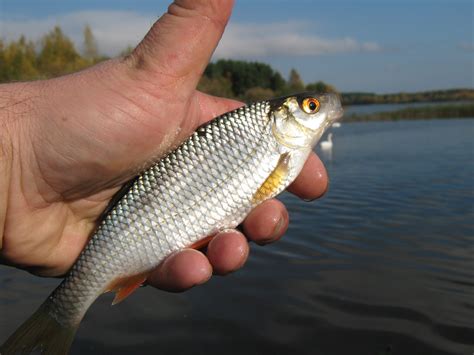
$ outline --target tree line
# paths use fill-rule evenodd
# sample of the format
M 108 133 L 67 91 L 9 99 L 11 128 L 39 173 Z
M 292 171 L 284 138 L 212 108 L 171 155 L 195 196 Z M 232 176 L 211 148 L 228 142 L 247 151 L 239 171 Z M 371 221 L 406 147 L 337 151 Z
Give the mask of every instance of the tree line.
M 344 122 L 385 121 L 407 120 L 430 119 L 449 119 L 474 118 L 474 103 L 462 103 L 464 104 L 456 103 L 444 103 L 440 105 L 434 105 L 419 107 L 410 107 L 399 110 L 393 111 L 379 112 L 367 114 L 353 114 L 344 116 Z
M 86 25 L 83 32 L 82 50 L 77 50 L 72 40 L 67 37 L 58 25 L 36 42 L 29 40 L 24 36 L 9 42 L 0 39 L 0 83 L 5 82 L 46 79 L 80 70 L 109 58 L 100 54 L 97 43 L 90 27 Z M 317 89 L 325 91 L 336 91 L 333 87 L 322 82 L 305 85 L 299 74 L 295 69 L 291 70 L 288 80 L 284 79 L 281 74 L 265 63 L 230 60 L 220 60 L 208 65 L 198 87 L 202 91 L 211 94 L 248 101 L 254 101 L 301 91 Z M 125 55 L 131 52 L 132 48 L 127 48 L 120 54 Z
M 342 93 L 343 101 L 346 105 L 361 104 L 405 103 L 424 102 L 456 101 L 474 101 L 474 89 L 463 88 L 463 89 L 438 90 L 410 93 L 403 92 L 388 94 L 362 93 L 355 92 L 351 93 Z
M 235 60 L 226 60 L 222 59 L 208 65 L 198 86 L 199 89 L 210 94 L 239 99 L 248 102 L 271 98 L 277 96 L 282 96 L 290 93 L 315 90 L 323 92 L 337 92 L 334 87 L 321 81 L 305 85 L 299 73 L 294 68 L 290 72 L 288 80 L 285 80 L 280 73 L 267 64 L 259 62 L 250 62 Z
M 45 79 L 54 77 L 73 72 L 83 69 L 107 58 L 99 55 L 97 44 L 90 27 L 85 25 L 83 36 L 83 48 L 82 53 L 77 50 L 74 44 L 63 32 L 60 27 L 56 26 L 55 28 L 46 34 L 37 42 L 30 41 L 24 36 L 10 42 L 0 39 L 0 82 L 6 82 Z
M 86 25 L 83 32 L 83 41 L 81 50 L 77 50 L 72 40 L 67 37 L 58 25 L 36 42 L 27 39 L 23 36 L 10 42 L 0 39 L 0 83 L 6 82 L 45 79 L 77 71 L 107 59 L 107 56 L 101 55 L 96 41 L 90 27 Z M 248 102 L 304 91 L 337 92 L 335 87 L 322 81 L 305 84 L 297 70 L 292 68 L 287 79 L 269 65 L 264 63 L 221 59 L 208 65 L 197 88 L 209 94 L 242 100 Z M 415 93 L 402 93 L 381 95 L 373 93 L 340 93 L 343 103 L 347 105 L 354 104 L 397 103 L 431 101 L 474 100 L 474 89 L 454 89 Z M 133 50 L 129 47 L 124 50 L 121 55 L 129 54 Z

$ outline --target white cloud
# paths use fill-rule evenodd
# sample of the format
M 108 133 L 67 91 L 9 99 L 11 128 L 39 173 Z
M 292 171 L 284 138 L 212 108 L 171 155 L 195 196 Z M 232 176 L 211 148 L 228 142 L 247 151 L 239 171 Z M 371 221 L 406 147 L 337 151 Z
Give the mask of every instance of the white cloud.
M 381 50 L 381 46 L 374 42 L 361 42 L 349 37 L 330 39 L 321 37 L 309 31 L 310 27 L 309 23 L 286 22 L 288 23 L 256 24 L 230 24 L 224 35 L 221 43 L 215 53 L 215 57 L 242 58 L 278 55 L 297 56 L 312 56 L 335 53 L 358 52 L 372 52 Z
M 62 29 L 75 43 L 77 48 L 81 48 L 83 38 L 82 33 L 85 25 L 87 24 L 91 27 L 101 52 L 108 55 L 115 55 L 127 47 L 136 45 L 147 32 L 156 19 L 153 15 L 148 16 L 129 11 L 82 11 L 41 19 L 24 19 L 0 21 L 0 37 L 8 39 L 13 39 L 17 38 L 22 34 L 31 39 L 36 40 L 40 39 L 44 34 L 53 29 L 54 26 L 59 25 Z
M 311 27 L 309 23 L 294 22 L 261 24 L 244 24 L 231 22 L 226 30 L 223 38 L 215 53 L 215 58 L 235 58 L 248 59 L 274 55 L 297 56 L 312 56 L 335 53 L 360 52 L 373 52 L 381 50 L 380 45 L 374 42 L 362 42 L 350 37 L 328 39 L 317 35 L 310 31 Z M 56 25 L 60 25 L 63 30 L 76 44 L 79 49 L 82 43 L 82 32 L 86 24 L 90 24 L 102 53 L 113 56 L 127 47 L 136 45 L 147 32 L 158 16 L 150 14 L 141 14 L 130 11 L 83 11 L 40 19 L 21 19 L 0 21 L 0 37 L 13 40 L 23 34 L 28 38 L 37 40 Z

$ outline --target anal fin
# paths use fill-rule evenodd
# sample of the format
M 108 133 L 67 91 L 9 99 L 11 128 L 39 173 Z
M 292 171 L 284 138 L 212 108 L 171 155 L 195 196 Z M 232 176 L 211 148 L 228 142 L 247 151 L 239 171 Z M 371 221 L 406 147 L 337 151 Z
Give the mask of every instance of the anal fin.
M 212 239 L 213 239 L 214 235 L 210 236 L 208 236 L 190 245 L 189 248 L 195 249 L 198 250 L 203 248 L 207 246 Z
M 106 290 L 105 292 L 113 291 L 117 293 L 116 294 L 114 299 L 112 305 L 118 304 L 126 298 L 138 288 L 146 279 L 149 273 L 141 273 L 143 274 L 134 275 L 130 277 L 121 278 L 114 280 Z

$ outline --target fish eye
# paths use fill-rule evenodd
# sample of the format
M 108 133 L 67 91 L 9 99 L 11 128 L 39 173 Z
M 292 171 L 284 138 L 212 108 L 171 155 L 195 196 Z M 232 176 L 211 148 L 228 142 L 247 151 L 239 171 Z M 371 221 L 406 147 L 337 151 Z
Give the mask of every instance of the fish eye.
M 320 105 L 320 101 L 315 98 L 305 98 L 302 103 L 302 108 L 305 112 L 309 114 L 313 114 L 319 111 Z

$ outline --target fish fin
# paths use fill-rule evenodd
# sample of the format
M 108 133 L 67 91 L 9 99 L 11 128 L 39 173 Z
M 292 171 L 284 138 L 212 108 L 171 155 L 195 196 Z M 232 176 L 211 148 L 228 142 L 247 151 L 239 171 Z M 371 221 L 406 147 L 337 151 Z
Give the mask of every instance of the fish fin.
M 116 294 L 114 299 L 112 305 L 118 304 L 126 298 L 138 288 L 146 279 L 149 273 L 134 275 L 130 277 L 120 278 L 116 280 L 107 288 L 105 292 L 113 291 L 117 293 Z
M 258 188 L 253 197 L 253 202 L 258 203 L 262 202 L 274 196 L 278 192 L 280 191 L 282 184 L 288 176 L 289 170 L 289 165 L 288 167 L 290 157 L 289 153 L 285 153 L 281 155 L 279 160 L 275 168 L 260 187 Z
M 0 346 L 0 354 L 4 355 L 29 354 L 36 350 L 41 354 L 64 355 L 69 353 L 69 349 L 72 343 L 79 324 L 75 326 L 65 326 L 59 323 L 56 319 L 52 317 L 46 304 L 44 304 L 29 318 L 8 338 L 4 344 Z
M 199 249 L 203 248 L 212 240 L 214 236 L 208 236 L 190 245 L 189 248 L 195 249 Z

